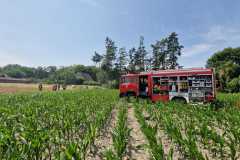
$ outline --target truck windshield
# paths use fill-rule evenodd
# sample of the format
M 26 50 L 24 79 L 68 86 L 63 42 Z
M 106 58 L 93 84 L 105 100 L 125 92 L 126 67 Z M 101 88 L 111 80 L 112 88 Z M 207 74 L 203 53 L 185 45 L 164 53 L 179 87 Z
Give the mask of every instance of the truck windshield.
M 134 77 L 122 77 L 121 79 L 121 83 L 136 83 L 136 78 Z

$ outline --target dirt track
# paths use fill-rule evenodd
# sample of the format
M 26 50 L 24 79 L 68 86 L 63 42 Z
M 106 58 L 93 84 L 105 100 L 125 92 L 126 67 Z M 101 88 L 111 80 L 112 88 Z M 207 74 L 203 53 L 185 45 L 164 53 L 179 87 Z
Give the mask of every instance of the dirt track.
M 132 106 L 128 108 L 128 117 L 127 121 L 128 127 L 129 128 L 131 129 L 130 136 L 127 147 L 126 152 L 126 156 L 122 159 L 127 160 L 125 159 L 134 160 L 147 160 L 151 159 L 148 151 L 146 146 L 148 143 L 145 137 L 141 131 L 140 126 L 134 114 L 134 109 Z M 117 113 L 118 109 L 114 109 L 111 114 L 106 126 L 101 130 L 100 134 L 96 139 L 94 143 L 91 147 L 86 159 L 89 160 L 100 160 L 104 159 L 104 152 L 108 150 L 109 149 L 113 149 L 112 134 L 112 132 L 116 124 L 117 120 Z
M 134 114 L 134 110 L 132 106 L 131 105 L 128 109 L 128 128 L 132 129 L 130 135 L 129 144 L 128 142 L 127 150 L 127 154 L 126 159 L 137 160 L 149 160 L 150 158 L 149 151 L 148 153 L 146 145 L 148 144 L 148 143 L 145 137 L 141 131 L 140 126 Z

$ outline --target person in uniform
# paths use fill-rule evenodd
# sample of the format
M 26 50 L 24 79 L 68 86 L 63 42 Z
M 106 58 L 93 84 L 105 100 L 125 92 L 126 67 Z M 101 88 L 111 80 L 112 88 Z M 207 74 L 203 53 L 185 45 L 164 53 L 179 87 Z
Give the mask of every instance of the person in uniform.
M 66 90 L 67 89 L 67 85 L 64 83 L 62 86 L 63 90 Z
M 42 83 L 41 82 L 38 86 L 39 91 L 42 91 L 43 87 Z
M 57 84 L 54 84 L 52 87 L 52 91 L 56 91 L 57 89 Z

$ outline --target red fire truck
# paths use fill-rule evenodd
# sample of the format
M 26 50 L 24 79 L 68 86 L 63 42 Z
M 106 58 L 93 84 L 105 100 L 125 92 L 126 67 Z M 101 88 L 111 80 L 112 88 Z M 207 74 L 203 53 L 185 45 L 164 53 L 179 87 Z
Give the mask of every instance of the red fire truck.
M 196 68 L 192 68 L 190 69 L 164 70 L 152 71 L 146 72 L 142 72 L 138 74 L 129 74 L 121 76 L 119 89 L 120 91 L 120 97 L 126 96 L 145 97 L 150 98 L 153 102 L 160 101 L 165 102 L 174 100 L 179 101 L 183 101 L 188 103 L 191 102 L 210 102 L 214 100 L 216 96 L 215 82 L 214 73 L 214 69 Z

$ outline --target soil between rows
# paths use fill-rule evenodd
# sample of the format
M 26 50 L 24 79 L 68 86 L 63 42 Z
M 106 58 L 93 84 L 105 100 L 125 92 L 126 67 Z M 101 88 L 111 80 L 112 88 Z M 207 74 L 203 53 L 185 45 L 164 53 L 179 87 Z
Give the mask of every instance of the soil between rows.
M 127 148 L 127 154 L 126 159 L 137 160 L 149 160 L 150 158 L 149 151 L 148 153 L 146 145 L 148 144 L 148 143 L 145 137 L 141 131 L 140 126 L 134 114 L 134 110 L 132 106 L 131 105 L 128 109 L 128 128 L 132 129 L 131 130 L 129 141 Z
M 118 109 L 114 108 L 111 113 L 110 117 L 106 123 L 106 126 L 100 131 L 100 135 L 95 139 L 94 144 L 90 147 L 90 151 L 86 159 L 89 160 L 100 160 L 104 159 L 104 152 L 108 150 L 109 149 L 113 149 L 112 143 L 113 145 L 112 136 L 112 131 L 115 126 L 116 126 L 117 118 L 117 113 Z

